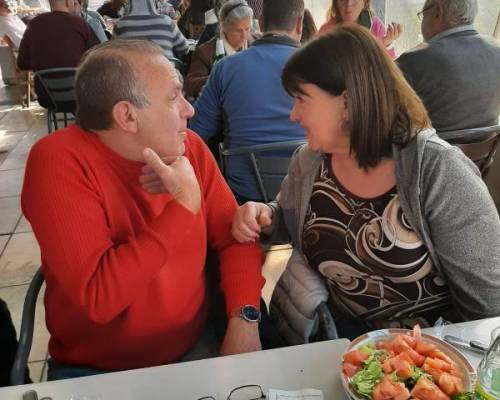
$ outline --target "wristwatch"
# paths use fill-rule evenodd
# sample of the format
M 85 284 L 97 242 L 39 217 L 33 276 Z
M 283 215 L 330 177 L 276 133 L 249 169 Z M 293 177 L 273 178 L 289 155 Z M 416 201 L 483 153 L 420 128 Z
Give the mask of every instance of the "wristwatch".
M 240 310 L 238 314 L 234 315 L 239 317 L 250 323 L 259 323 L 261 320 L 261 312 L 255 307 L 251 305 L 243 305 Z

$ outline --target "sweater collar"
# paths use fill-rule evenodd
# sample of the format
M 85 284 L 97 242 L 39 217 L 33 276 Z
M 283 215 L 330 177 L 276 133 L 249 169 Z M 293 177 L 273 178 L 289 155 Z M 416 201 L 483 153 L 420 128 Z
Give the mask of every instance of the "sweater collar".
M 289 46 L 299 48 L 301 44 L 288 36 L 283 34 L 284 35 L 269 33 L 264 35 L 259 39 L 255 40 L 253 46 L 265 44 L 276 44 Z
M 128 15 L 159 15 L 156 10 L 156 6 L 153 0 L 129 0 L 129 10 Z
M 437 34 L 430 39 L 429 38 L 428 43 L 432 43 L 437 41 L 443 38 L 454 34 L 457 33 L 468 31 L 475 31 L 475 28 L 471 25 L 462 25 L 449 29 L 445 30 Z

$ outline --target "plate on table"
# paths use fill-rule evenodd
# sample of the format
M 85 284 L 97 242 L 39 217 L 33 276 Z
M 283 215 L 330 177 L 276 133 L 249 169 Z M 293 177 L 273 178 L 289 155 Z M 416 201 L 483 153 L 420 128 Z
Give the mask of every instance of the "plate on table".
M 476 376 L 474 369 L 465 357 L 456 349 L 447 343 L 433 336 L 421 332 L 418 326 L 414 330 L 391 328 L 370 332 L 353 340 L 343 356 L 341 378 L 345 392 L 351 400 L 364 400 L 371 399 L 376 400 L 384 398 L 384 393 L 393 393 L 396 399 L 398 395 L 407 399 L 405 389 L 415 398 L 422 400 L 435 400 L 446 399 L 460 393 L 473 391 Z M 431 393 L 430 397 L 421 393 Z

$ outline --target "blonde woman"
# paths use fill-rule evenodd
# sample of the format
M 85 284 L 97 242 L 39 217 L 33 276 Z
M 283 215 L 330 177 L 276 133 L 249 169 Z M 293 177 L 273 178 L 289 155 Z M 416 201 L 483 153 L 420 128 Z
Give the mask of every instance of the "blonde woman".
M 383 43 L 392 59 L 394 59 L 396 56 L 393 46 L 394 41 L 398 39 L 402 33 L 402 25 L 395 23 L 388 24 L 387 31 L 383 23 L 374 13 L 371 6 L 371 0 L 332 0 L 332 3 L 327 13 L 327 21 L 319 28 L 318 36 L 332 31 L 335 26 L 345 23 L 357 23 L 369 29 L 374 36 Z

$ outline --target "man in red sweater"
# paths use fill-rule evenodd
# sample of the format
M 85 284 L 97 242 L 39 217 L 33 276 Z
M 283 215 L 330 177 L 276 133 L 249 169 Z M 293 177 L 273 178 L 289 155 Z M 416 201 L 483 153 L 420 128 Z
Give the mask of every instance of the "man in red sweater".
M 220 351 L 223 355 L 257 350 L 261 347 L 258 332 L 260 294 L 264 281 L 261 275 L 262 254 L 258 246 L 237 244 L 230 233 L 231 224 L 237 205 L 210 152 L 199 137 L 187 128 L 187 119 L 194 115 L 191 105 L 184 99 L 175 69 L 164 57 L 160 46 L 141 40 L 114 40 L 101 45 L 88 54 L 79 67 L 76 80 L 77 124 L 43 138 L 32 149 L 27 164 L 21 200 L 24 214 L 31 224 L 41 249 L 43 272 L 46 282 L 45 302 L 47 327 L 51 335 L 49 346 L 49 379 L 160 365 L 180 360 L 199 342 L 207 320 L 211 323 L 212 315 L 207 315 L 206 284 L 204 266 L 208 244 L 217 251 L 220 262 L 221 288 L 224 293 L 228 323 Z

